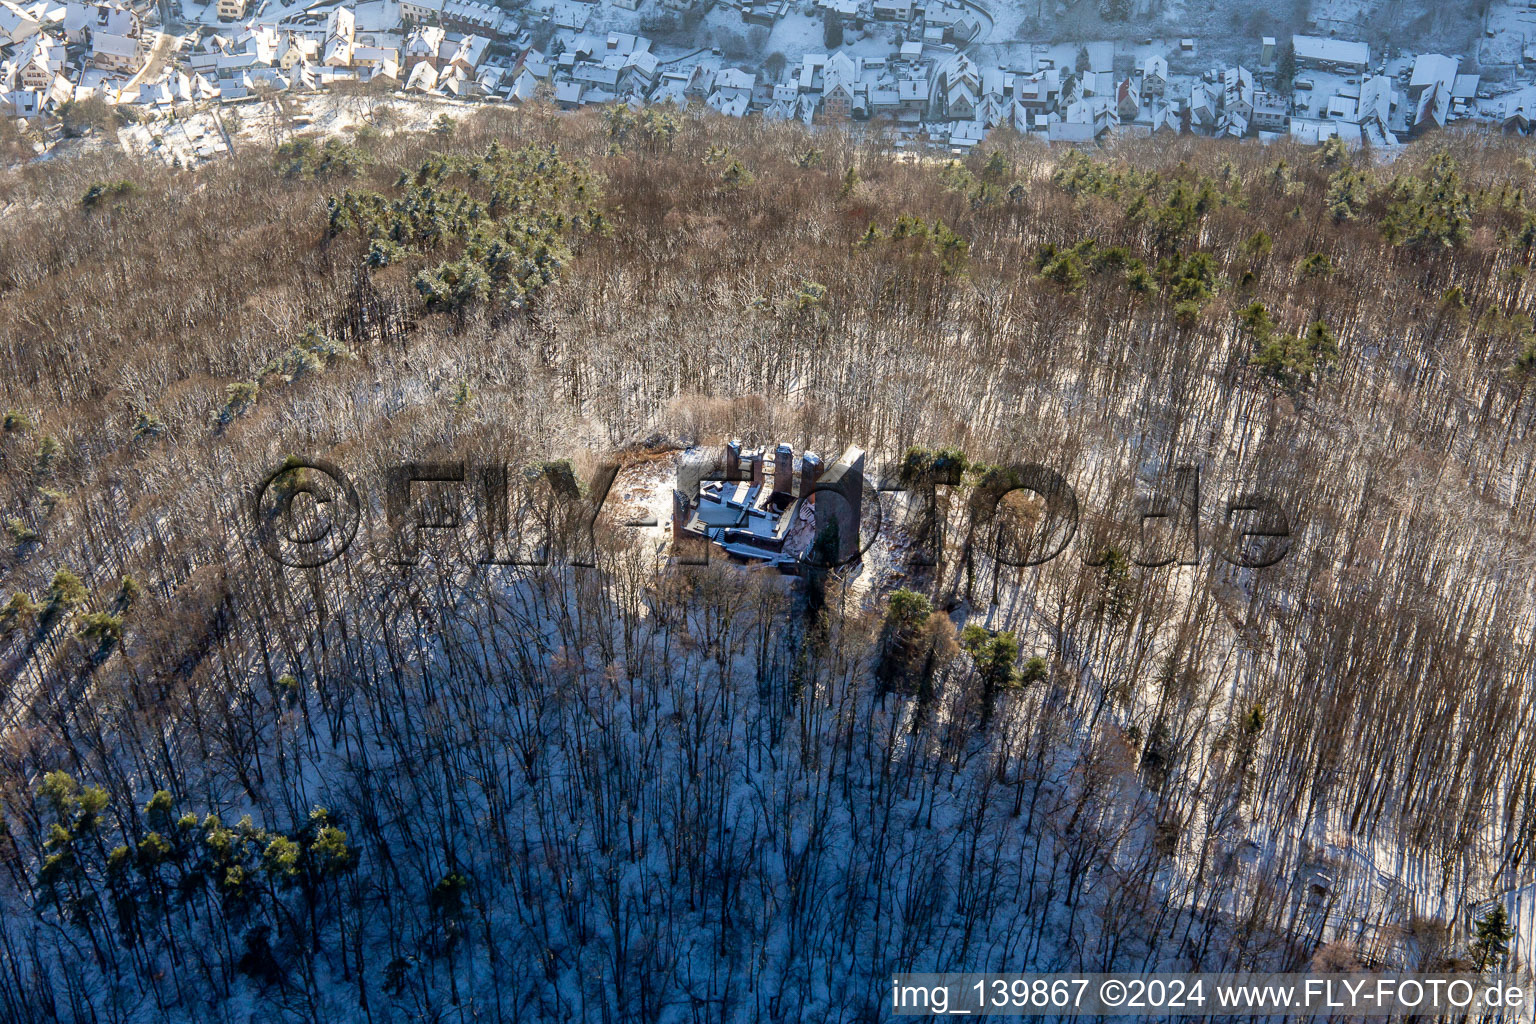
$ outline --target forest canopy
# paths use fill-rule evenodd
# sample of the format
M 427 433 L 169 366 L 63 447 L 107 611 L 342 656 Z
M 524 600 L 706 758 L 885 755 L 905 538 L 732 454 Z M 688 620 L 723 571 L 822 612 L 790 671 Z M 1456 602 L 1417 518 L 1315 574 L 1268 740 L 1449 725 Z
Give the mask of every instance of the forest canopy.
M 104 155 L 7 172 L 0 245 L 0 1012 L 10 1020 L 215 1019 L 241 1011 L 316 1019 L 693 1019 L 871 1017 L 893 970 L 1298 968 L 1310 963 L 1494 970 L 1513 948 L 1498 900 L 1531 881 L 1536 825 L 1532 573 L 1536 558 L 1536 328 L 1532 328 L 1533 152 L 1523 139 L 1442 133 L 1382 162 L 1369 152 L 1179 138 L 1057 150 L 999 132 L 963 160 L 908 159 L 881 138 L 627 107 L 567 115 L 537 105 L 481 111 L 437 132 L 299 138 L 186 172 Z M 252 541 L 251 489 L 300 456 L 333 461 L 372 481 L 400 463 L 497 465 L 565 485 L 540 522 L 557 535 L 608 458 L 636 472 L 738 437 L 833 453 L 858 444 L 903 487 L 890 542 L 854 569 L 791 579 L 722 560 L 684 567 L 613 517 L 591 559 L 487 569 L 459 553 L 403 568 L 364 539 L 322 570 L 279 566 Z M 1289 555 L 1269 567 L 1134 557 L 1159 527 L 1142 514 L 1180 465 L 1201 469 L 1200 529 L 1208 544 L 1262 493 L 1293 525 Z M 1060 473 L 1083 503 L 1065 555 L 1028 567 L 999 558 L 998 531 L 1046 523 L 1050 506 L 1017 494 L 1020 462 Z M 1390 852 L 1401 878 L 1360 868 L 1359 849 Z M 387 522 L 383 489 L 363 487 L 366 521 Z

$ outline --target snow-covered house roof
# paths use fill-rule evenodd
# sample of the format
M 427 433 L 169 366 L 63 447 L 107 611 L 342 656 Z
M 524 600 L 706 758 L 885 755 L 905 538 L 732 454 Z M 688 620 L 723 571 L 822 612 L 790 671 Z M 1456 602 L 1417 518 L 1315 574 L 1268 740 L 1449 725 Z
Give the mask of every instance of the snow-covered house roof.
M 1060 91 L 1060 79 L 1058 70 L 1050 69 L 1027 75 L 1016 76 L 1014 82 L 1014 94 L 1016 101 L 1027 106 L 1040 107 L 1048 105 Z
M 829 90 L 838 83 L 855 83 L 861 78 L 862 66 L 859 58 L 840 50 L 828 56 L 823 67 L 824 90 Z
M 1109 42 L 1092 42 L 1085 45 L 1088 59 L 1086 67 L 1078 70 L 1100 73 L 1111 73 L 1113 69 L 1113 44 Z
M 1530 86 L 1503 97 L 1502 116 L 1505 128 L 1511 130 L 1528 131 L 1531 121 L 1536 120 L 1536 86 Z
M 22 9 L 41 24 L 45 30 L 62 28 L 67 12 L 66 5 L 55 0 L 35 0 L 31 4 L 22 5 Z
M 1212 91 L 1200 83 L 1195 83 L 1191 88 L 1189 103 L 1189 108 L 1192 120 L 1200 125 L 1207 126 L 1214 124 L 1218 105 Z
M 671 102 L 680 108 L 686 108 L 690 101 L 686 91 L 688 81 L 686 77 L 664 73 L 660 82 L 652 92 L 651 101 L 658 104 Z
M 526 70 L 539 79 L 547 79 L 553 73 L 549 60 L 538 50 L 530 48 L 521 52 L 513 65 L 514 73 Z
M 1242 104 L 1252 107 L 1255 82 L 1253 74 L 1242 66 L 1224 69 L 1221 76 L 1223 95 L 1223 105 L 1229 108 L 1235 105 Z
M 32 118 L 42 115 L 45 99 L 45 93 L 39 90 L 26 90 L 14 89 L 0 92 L 0 110 L 5 112 L 6 116 L 20 118 Z
M 745 115 L 750 105 L 750 93 L 745 93 L 740 90 L 717 90 L 706 99 L 706 105 L 723 114 L 734 117 L 741 117 Z
M 1381 123 L 1373 119 L 1362 123 L 1360 127 L 1362 141 L 1374 147 L 1386 148 L 1397 147 L 1401 145 L 1400 140 Z
M 971 83 L 957 79 L 951 83 L 945 95 L 946 104 L 951 112 L 970 110 L 974 111 L 978 101 L 978 96 L 975 88 Z
M 1321 121 L 1313 119 L 1294 117 L 1290 123 L 1290 134 L 1293 140 L 1306 145 L 1314 145 L 1333 137 L 1335 133 L 1334 121 Z
M 263 64 L 256 53 L 240 52 L 219 55 L 215 60 L 214 67 L 221 72 L 230 73 L 235 71 L 256 68 Z
M 1122 120 L 1135 120 L 1140 114 L 1140 98 L 1130 79 L 1126 79 L 1121 82 L 1116 91 L 1116 102 L 1119 114 Z
M 509 95 L 513 98 L 523 102 L 533 98 L 541 81 L 525 68 L 519 72 L 511 87 Z
M 933 81 L 949 84 L 959 81 L 967 82 L 975 89 L 980 90 L 980 74 L 977 65 L 963 53 L 955 53 L 946 59 L 935 63 L 933 71 Z
M 591 16 L 591 5 L 583 3 L 556 3 L 551 12 L 558 27 L 580 31 L 584 29 Z
M 66 37 L 71 42 L 83 42 L 88 32 L 106 31 L 112 34 L 134 37 L 142 33 L 142 24 L 138 15 L 130 7 L 115 3 L 86 3 L 79 0 L 72 0 L 65 9 L 62 24 Z
M 699 64 L 694 68 L 686 85 L 685 91 L 691 95 L 700 96 L 706 96 L 712 91 L 716 71 Z
M 1177 130 L 1173 124 L 1172 109 L 1169 104 L 1160 100 L 1154 99 L 1143 106 L 1139 122 L 1147 126 L 1152 134 L 1164 129 Z
M 1389 121 L 1392 105 L 1393 83 L 1389 76 L 1382 75 L 1367 77 L 1361 84 L 1357 112 L 1357 120 L 1362 121 L 1372 117 L 1378 118 L 1384 125 Z
M 1415 60 L 1412 69 L 1409 85 L 1410 95 L 1418 96 L 1419 91 L 1436 85 L 1442 85 L 1449 95 L 1460 67 L 1460 58 L 1436 53 L 1419 55 Z
M 1053 119 L 1048 124 L 1048 138 L 1050 142 L 1081 143 L 1090 142 L 1097 138 L 1097 131 L 1091 122 L 1082 122 Z
M 351 40 L 355 37 L 355 16 L 349 7 L 337 6 L 328 16 L 326 26 L 326 35 L 330 38 L 340 38 Z
M 1264 90 L 1257 90 L 1254 94 L 1252 109 L 1254 118 L 1278 119 L 1286 116 L 1288 112 L 1288 103 L 1284 96 Z
M 290 33 L 279 45 L 276 52 L 276 60 L 279 65 L 286 69 L 305 61 L 312 62 L 319 58 L 319 44 L 313 39 Z
M 492 33 L 499 33 L 505 24 L 505 14 L 497 7 L 474 0 L 444 0 L 441 11 L 442 18 L 447 22 L 456 24 L 461 27 Z
M 326 42 L 322 64 L 334 67 L 345 66 L 352 63 L 353 42 L 349 39 L 339 36 L 331 36 Z
M 572 77 L 574 81 L 611 89 L 617 86 L 620 69 L 590 62 L 581 62 L 576 65 L 572 72 Z
M 1108 72 L 1089 72 L 1079 76 L 1083 96 L 1099 96 L 1114 95 L 1118 85 L 1113 74 Z
M 14 44 L 19 43 L 38 32 L 42 26 L 38 20 L 9 0 L 0 0 L 0 44 Z
M 403 56 L 409 61 L 435 58 L 444 43 L 446 34 L 440 26 L 416 26 L 406 37 L 403 49 Z
M 633 34 L 621 32 L 608 32 L 605 42 L 605 52 L 627 55 L 638 49 L 648 49 L 649 41 Z
M 438 57 L 442 64 L 455 66 L 468 71 L 472 70 L 482 62 L 489 45 L 487 38 L 471 34 L 457 39 L 446 40 L 439 49 Z
M 125 58 L 136 58 L 139 52 L 140 40 L 121 36 L 103 33 L 93 35 L 92 44 L 93 53 Z
M 140 105 L 151 106 L 170 106 L 174 104 L 175 98 L 169 83 L 163 81 L 156 83 L 141 84 L 138 99 Z
M 1447 83 L 1436 83 L 1423 90 L 1418 99 L 1410 125 L 1410 132 L 1417 133 L 1445 125 L 1450 115 L 1451 98 L 1451 89 Z
M 763 110 L 763 117 L 768 120 L 788 120 L 794 118 L 797 113 L 797 99 L 780 99 L 776 98 Z
M 717 73 L 714 84 L 716 90 L 726 89 L 743 90 L 750 92 L 756 83 L 756 76 L 743 70 L 735 68 L 725 68 Z
M 438 77 L 437 69 L 428 61 L 422 61 L 413 67 L 404 87 L 408 90 L 431 91 L 436 88 Z
M 48 67 L 53 60 L 54 43 L 47 35 L 39 34 L 30 38 L 27 44 L 17 50 L 17 58 L 14 65 L 18 68 L 24 68 L 30 64 L 35 64 Z
M 981 141 L 985 136 L 987 128 L 986 124 L 981 121 L 959 121 L 954 123 L 948 140 L 950 146 L 954 148 L 969 150 Z
M 387 63 L 398 65 L 398 51 L 395 47 L 355 46 L 352 52 L 352 64 L 367 67 L 374 67 Z
M 255 52 L 259 52 L 264 48 L 276 49 L 280 42 L 276 27 L 262 24 L 246 26 L 229 45 L 229 48 Z
M 626 69 L 631 69 L 638 74 L 648 82 L 654 79 L 660 65 L 659 58 L 647 49 L 630 53 L 627 57 L 624 65 Z
M 1369 46 L 1363 42 L 1297 34 L 1291 38 L 1297 61 L 1307 64 L 1363 68 L 1369 63 Z
M 1335 121 L 1333 125 L 1334 135 L 1350 146 L 1356 148 L 1362 145 L 1363 138 L 1360 125 L 1348 122 Z
M 1330 119 L 1357 122 L 1358 103 L 1356 99 L 1340 93 L 1330 97 L 1327 106 L 1327 115 Z

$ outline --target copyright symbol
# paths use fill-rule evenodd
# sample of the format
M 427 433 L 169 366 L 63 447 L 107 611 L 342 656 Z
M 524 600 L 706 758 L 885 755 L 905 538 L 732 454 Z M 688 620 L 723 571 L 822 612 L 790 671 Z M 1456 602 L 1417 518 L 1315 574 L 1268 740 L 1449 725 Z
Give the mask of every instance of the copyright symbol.
M 1108 980 L 1101 985 L 1099 995 L 1101 1003 L 1106 1006 L 1119 1006 L 1125 1001 L 1127 994 L 1125 983 L 1114 980 Z
M 340 556 L 353 541 L 361 518 L 361 503 L 354 485 L 340 469 L 324 460 L 289 458 L 257 486 L 252 507 L 258 544 L 274 561 L 292 568 L 319 568 Z

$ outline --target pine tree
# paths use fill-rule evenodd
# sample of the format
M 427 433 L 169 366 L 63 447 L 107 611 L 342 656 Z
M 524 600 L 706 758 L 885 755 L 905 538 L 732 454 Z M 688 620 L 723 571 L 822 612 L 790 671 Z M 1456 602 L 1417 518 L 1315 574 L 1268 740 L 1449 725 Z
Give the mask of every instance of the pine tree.
M 961 631 L 960 646 L 972 658 L 983 685 L 981 722 L 978 727 L 985 729 L 990 723 L 999 691 L 1011 688 L 1019 682 L 1020 676 L 1014 665 L 1019 653 L 1019 643 L 1012 632 L 991 633 L 979 624 L 969 624 Z
M 1276 68 L 1277 84 L 1282 92 L 1287 92 L 1297 72 L 1297 63 L 1294 45 L 1287 41 L 1279 49 Z
M 899 589 L 890 593 L 885 614 L 875 672 L 881 694 L 893 691 L 905 693 L 910 691 L 925 652 L 921 649 L 922 629 L 934 609 L 926 596 L 909 590 Z
M 861 180 L 856 168 L 851 164 L 846 171 L 839 192 L 839 198 L 845 199 L 853 195 Z
M 1479 971 L 1485 971 L 1499 964 L 1508 951 L 1514 932 L 1509 924 L 1505 907 L 1500 902 L 1487 914 L 1476 922 L 1474 932 L 1474 940 L 1471 946 L 1472 957 Z
M 71 610 L 83 602 L 88 595 L 83 583 L 74 573 L 67 569 L 61 568 L 55 574 L 49 589 L 45 616 L 51 620 L 61 613 Z
M 1108 618 L 1110 622 L 1119 622 L 1129 610 L 1132 593 L 1131 562 L 1126 553 L 1114 545 L 1110 545 L 1103 551 L 1102 560 L 1095 567 L 1099 569 L 1099 582 L 1100 597 L 1097 611 Z
M 824 12 L 823 21 L 824 45 L 829 53 L 842 47 L 844 43 L 844 30 L 840 19 L 835 12 L 828 10 Z
M 1007 160 L 1000 150 L 993 150 L 982 170 L 980 177 L 986 183 L 997 184 L 1007 179 L 1011 174 L 1011 168 Z
M 1348 167 L 1343 167 L 1329 179 L 1326 200 L 1330 215 L 1336 223 L 1355 219 L 1368 201 L 1368 181 L 1364 175 Z

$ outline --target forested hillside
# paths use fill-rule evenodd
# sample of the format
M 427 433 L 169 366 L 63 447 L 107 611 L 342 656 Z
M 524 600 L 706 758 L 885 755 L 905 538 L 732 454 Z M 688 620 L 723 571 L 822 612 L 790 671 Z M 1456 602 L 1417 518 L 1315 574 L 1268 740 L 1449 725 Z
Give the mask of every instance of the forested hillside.
M 1471 927 L 1504 894 L 1531 883 L 1536 831 L 1536 670 L 1531 639 L 1536 550 L 1536 333 L 1531 318 L 1536 169 L 1528 143 L 1452 134 L 1417 142 L 1390 165 L 1345 150 L 1157 139 L 1081 153 L 995 137 L 965 161 L 921 160 L 833 132 L 648 111 L 570 114 L 490 108 L 431 134 L 302 139 L 189 173 L 97 158 L 24 167 L 0 185 L 0 1019 L 10 1021 L 877 1020 L 891 971 L 1496 966 Z M 621 494 L 606 505 L 594 552 L 558 542 L 550 565 L 483 566 L 450 540 L 403 567 L 385 537 L 389 467 L 460 460 L 588 482 L 605 460 L 649 466 L 738 436 L 834 453 L 856 443 L 910 487 L 889 497 L 893 538 L 860 567 L 798 579 L 733 564 L 681 565 L 626 526 Z M 320 568 L 285 568 L 258 544 L 253 491 L 291 455 L 343 465 L 362 491 L 363 527 L 346 555 Z M 1008 491 L 1017 462 L 1049 466 L 1076 489 L 1080 528 L 1062 555 L 1034 568 L 1004 565 L 996 537 L 1041 515 Z M 1137 505 L 1179 466 L 1200 467 L 1200 552 L 1151 566 Z M 1246 569 L 1220 557 L 1229 501 L 1257 492 L 1289 520 L 1290 546 L 1273 566 Z M 913 494 L 947 472 L 939 565 L 912 565 Z M 532 508 L 558 539 L 577 529 L 575 492 Z

